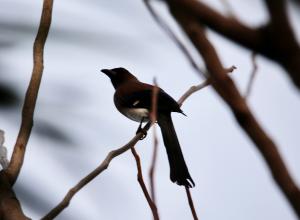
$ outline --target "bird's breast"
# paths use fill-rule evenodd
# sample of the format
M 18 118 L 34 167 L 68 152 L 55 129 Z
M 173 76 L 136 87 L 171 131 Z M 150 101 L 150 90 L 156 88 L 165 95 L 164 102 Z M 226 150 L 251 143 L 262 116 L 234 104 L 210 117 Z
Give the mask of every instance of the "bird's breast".
M 145 122 L 149 120 L 149 110 L 144 108 L 120 108 L 119 111 L 123 114 L 130 119 L 134 121 L 141 122 L 142 118 L 144 123 Z

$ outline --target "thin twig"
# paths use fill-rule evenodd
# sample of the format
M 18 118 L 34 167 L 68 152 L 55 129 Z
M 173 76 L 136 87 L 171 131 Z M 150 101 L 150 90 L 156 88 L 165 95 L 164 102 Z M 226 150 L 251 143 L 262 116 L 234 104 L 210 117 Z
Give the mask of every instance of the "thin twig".
M 208 79 L 207 80 L 201 84 L 197 86 L 193 86 L 185 93 L 183 95 L 178 101 L 178 104 L 181 106 L 186 99 L 191 95 L 196 92 L 210 84 L 210 81 L 207 76 L 206 72 L 200 69 L 196 63 L 186 47 L 184 45 L 177 37 L 173 32 L 172 30 L 159 16 L 152 7 L 149 1 L 150 0 L 144 0 L 146 7 L 154 19 L 157 23 L 174 42 L 183 53 L 186 57 L 196 72 L 201 73 L 202 77 L 203 76 Z M 152 165 L 150 171 L 151 189 L 152 197 L 155 202 L 154 183 L 153 176 L 156 157 L 157 145 L 155 137 L 154 138 L 154 150 L 153 154 Z M 190 194 L 188 189 L 187 188 L 188 195 L 187 193 L 189 203 L 193 214 L 194 218 L 197 217 Z
M 153 151 L 151 165 L 149 170 L 150 186 L 151 192 L 151 196 L 155 204 L 156 204 L 155 188 L 155 184 L 154 177 L 156 164 L 157 158 L 158 145 L 158 141 L 157 137 L 156 128 L 155 124 L 154 124 L 153 129 Z M 152 109 L 150 114 L 152 123 L 154 123 L 158 120 L 157 119 L 157 101 L 159 89 L 155 78 L 154 81 L 154 87 L 152 93 Z
M 131 151 L 136 161 L 137 169 L 138 172 L 137 177 L 139 183 L 145 196 L 149 206 L 152 212 L 152 213 L 154 220 L 159 220 L 159 217 L 156 205 L 152 199 L 151 198 L 144 181 L 143 178 L 141 163 L 140 158 L 134 147 L 131 147 Z
M 155 172 L 152 172 L 152 176 L 150 176 L 151 186 L 151 198 L 144 182 L 144 181 L 142 173 L 142 169 L 141 165 L 140 158 L 134 147 L 132 147 L 131 150 L 134 157 L 135 158 L 138 172 L 137 177 L 138 175 L 138 181 L 140 185 L 148 203 L 151 209 L 153 216 L 154 220 L 159 220 L 159 217 L 157 207 L 155 201 L 154 192 L 153 173 Z M 152 93 L 152 109 L 150 115 L 151 126 L 152 125 L 154 125 L 153 127 L 154 135 L 155 137 L 155 125 L 156 120 L 157 102 L 157 96 L 159 89 L 157 86 L 156 79 L 154 79 L 154 85 Z M 154 149 L 155 154 L 152 156 L 156 158 L 156 153 L 157 149 Z M 153 170 L 151 171 L 154 171 L 154 162 L 153 166 Z
M 211 81 L 208 77 L 208 79 L 200 84 L 195 86 L 191 86 L 179 99 L 177 102 L 177 103 L 181 106 L 186 99 L 191 95 L 196 92 L 208 86 L 209 85 L 211 85 Z M 230 73 L 234 71 L 237 68 L 234 66 L 231 67 L 226 69 L 225 70 L 226 73 Z
M 257 70 L 258 68 L 256 60 L 257 54 L 256 52 L 253 52 L 251 56 L 252 66 L 253 67 L 252 70 L 249 81 L 247 87 L 246 92 L 244 98 L 247 99 L 249 98 L 251 91 L 253 87 L 255 77 L 257 74 Z
M 234 11 L 231 5 L 228 1 L 229 0 L 221 0 L 221 2 L 223 5 L 225 9 L 228 16 L 233 19 L 236 19 L 236 17 L 234 13 Z
M 155 77 L 153 81 L 154 83 L 152 94 L 152 107 L 150 115 L 152 123 L 154 124 L 156 122 L 157 118 L 157 103 L 159 88 L 157 84 L 157 81 Z
M 192 197 L 190 192 L 190 188 L 186 187 L 185 186 L 185 190 L 187 195 L 188 201 L 193 217 L 194 220 L 198 220 L 198 218 L 194 205 Z
M 154 133 L 156 133 L 156 129 L 155 124 L 153 127 L 153 150 L 151 164 L 149 171 L 150 185 L 151 197 L 156 205 L 155 182 L 155 171 L 157 158 L 158 146 L 158 140 L 156 134 L 155 135 Z
M 81 180 L 72 188 L 69 191 L 61 202 L 46 215 L 41 219 L 43 220 L 48 220 L 53 219 L 59 214 L 69 205 L 70 201 L 76 193 L 80 190 L 91 181 L 106 169 L 107 169 L 112 159 L 127 151 L 137 143 L 143 135 L 143 132 L 140 132 L 134 136 L 128 143 L 121 147 L 108 153 L 108 154 L 101 164 L 95 169 L 85 177 Z M 151 123 L 149 122 L 144 126 L 143 130 L 146 131 L 150 129 Z
M 53 0 L 44 0 L 42 13 L 38 30 L 34 43 L 33 50 L 34 65 L 33 67 L 31 79 L 27 90 L 23 107 L 22 114 L 22 120 L 20 129 L 9 165 L 5 172 L 6 172 L 9 177 L 10 181 L 13 186 L 19 174 L 23 164 L 26 147 L 30 136 L 33 123 L 33 117 L 37 98 L 42 76 L 44 66 L 43 65 L 44 46 L 47 38 L 51 23 L 53 3 Z
M 202 83 L 198 85 L 192 86 L 180 97 L 178 101 L 177 101 L 180 106 L 181 106 L 184 101 L 190 96 L 194 93 L 206 87 L 211 84 L 211 82 L 209 79 L 207 80 Z
M 233 65 L 234 66 L 232 66 L 228 68 L 224 68 L 224 72 L 225 74 L 232 73 L 235 69 L 236 71 L 237 67 Z
M 150 3 L 150 0 L 144 0 L 145 5 L 148 10 L 154 19 L 157 23 L 162 29 L 175 43 L 175 44 L 187 58 L 191 65 L 197 72 L 201 72 L 201 75 L 205 78 L 207 78 L 207 74 L 206 76 L 205 71 L 200 68 L 193 58 L 189 51 L 185 46 L 179 39 L 176 35 L 168 25 L 169 24 L 165 23 L 163 19 L 157 14 L 153 8 Z
M 125 152 L 135 145 L 140 139 L 144 134 L 145 132 L 149 130 L 151 126 L 151 122 L 149 122 L 143 127 L 143 131 L 138 133 L 128 143 L 120 148 L 117 149 L 110 152 L 109 153 L 101 164 L 94 170 L 86 176 L 79 181 L 74 187 L 70 189 L 61 202 L 42 218 L 42 220 L 49 220 L 54 218 L 60 214 L 69 204 L 74 195 L 78 192 L 86 185 L 105 170 L 109 165 L 113 158 L 114 158 Z

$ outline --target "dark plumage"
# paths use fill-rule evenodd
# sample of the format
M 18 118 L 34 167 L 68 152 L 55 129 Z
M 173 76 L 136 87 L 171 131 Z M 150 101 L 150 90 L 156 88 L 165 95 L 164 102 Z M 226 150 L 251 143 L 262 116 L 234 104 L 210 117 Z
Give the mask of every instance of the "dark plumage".
M 118 110 L 127 117 L 138 122 L 149 120 L 149 114 L 151 107 L 153 86 L 152 85 L 140 82 L 137 78 L 124 68 L 115 68 L 110 70 L 106 69 L 100 70 L 110 78 L 113 85 L 116 90 L 114 96 L 114 102 Z M 173 124 L 171 117 L 171 112 L 176 112 L 184 114 L 176 101 L 163 90 L 159 88 L 157 100 L 157 122 L 161 129 L 164 143 L 167 152 L 170 168 L 170 178 L 172 182 L 175 182 L 179 185 L 183 185 L 188 187 L 192 187 L 195 185 L 190 175 L 183 156 L 181 149 Z

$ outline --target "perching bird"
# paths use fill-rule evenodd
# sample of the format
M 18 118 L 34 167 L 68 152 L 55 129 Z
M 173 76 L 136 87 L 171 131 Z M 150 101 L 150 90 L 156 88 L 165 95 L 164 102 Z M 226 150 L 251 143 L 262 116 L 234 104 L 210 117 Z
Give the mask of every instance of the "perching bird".
M 149 120 L 149 114 L 151 110 L 153 86 L 145 83 L 140 82 L 137 78 L 124 68 L 116 68 L 112 69 L 106 69 L 100 70 L 110 78 L 115 89 L 114 102 L 117 109 L 124 115 L 130 119 L 141 123 Z M 160 88 L 159 89 L 157 99 L 157 122 L 161 129 L 164 144 L 167 152 L 170 168 L 170 177 L 171 181 L 176 183 L 179 185 L 183 185 L 187 187 L 191 187 L 195 186 L 194 182 L 190 175 L 182 153 L 181 149 L 173 124 L 171 117 L 171 112 L 176 112 L 184 114 L 175 100 Z

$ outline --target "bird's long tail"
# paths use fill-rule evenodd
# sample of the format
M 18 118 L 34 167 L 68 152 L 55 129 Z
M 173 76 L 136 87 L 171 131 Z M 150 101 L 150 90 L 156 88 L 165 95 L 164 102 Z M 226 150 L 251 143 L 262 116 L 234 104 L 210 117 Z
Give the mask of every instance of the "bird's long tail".
M 158 123 L 161 129 L 162 134 L 165 147 L 167 152 L 170 168 L 170 177 L 171 181 L 176 183 L 179 185 L 183 185 L 187 187 L 194 187 L 195 185 L 193 180 L 190 175 L 186 164 L 183 156 L 179 142 L 177 137 L 171 117 L 171 113 L 168 113 L 164 114 L 158 114 Z

